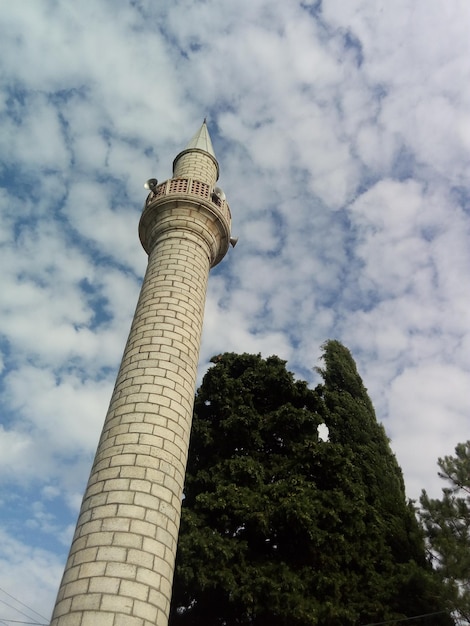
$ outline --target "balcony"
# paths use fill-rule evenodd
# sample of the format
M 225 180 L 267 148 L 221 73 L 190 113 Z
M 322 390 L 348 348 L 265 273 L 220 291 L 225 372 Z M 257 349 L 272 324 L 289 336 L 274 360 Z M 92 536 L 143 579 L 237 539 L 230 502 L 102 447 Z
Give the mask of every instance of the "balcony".
M 186 178 L 172 178 L 158 185 L 154 190 L 150 192 L 146 200 L 145 207 L 156 199 L 164 196 L 181 195 L 193 196 L 204 199 L 217 207 L 224 217 L 231 223 L 231 213 L 228 203 L 220 198 L 212 194 L 212 190 L 209 185 L 196 179 Z

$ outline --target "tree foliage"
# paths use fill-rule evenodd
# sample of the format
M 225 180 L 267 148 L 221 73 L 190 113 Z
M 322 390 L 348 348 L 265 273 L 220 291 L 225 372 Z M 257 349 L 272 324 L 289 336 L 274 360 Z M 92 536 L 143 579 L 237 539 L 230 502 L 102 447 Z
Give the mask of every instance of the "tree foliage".
M 449 485 L 443 489 L 442 499 L 430 499 L 426 492 L 422 493 L 420 514 L 424 525 L 430 549 L 437 568 L 447 587 L 450 608 L 454 611 L 462 624 L 470 624 L 470 441 L 456 445 L 455 456 L 447 456 L 438 460 L 439 474 Z
M 285 362 L 274 356 L 264 360 L 258 355 L 221 354 L 207 373 L 197 395 L 188 464 L 170 622 L 171 626 L 355 626 L 440 611 L 439 591 L 425 557 L 423 540 L 412 509 L 406 501 L 401 473 L 383 429 L 376 421 L 374 410 L 349 351 L 338 342 L 330 340 L 324 347 L 323 383 L 313 390 L 286 370 Z M 430 621 L 410 621 L 406 624 L 452 625 L 450 618 L 439 614 Z M 318 438 L 318 425 L 325 422 L 329 430 L 329 442 Z

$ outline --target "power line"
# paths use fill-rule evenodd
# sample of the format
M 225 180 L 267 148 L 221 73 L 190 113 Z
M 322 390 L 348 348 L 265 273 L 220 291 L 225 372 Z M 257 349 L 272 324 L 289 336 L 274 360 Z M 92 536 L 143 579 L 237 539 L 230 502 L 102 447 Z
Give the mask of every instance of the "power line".
M 9 597 L 22 606 L 38 616 L 43 620 L 48 621 L 47 618 L 42 615 L 38 612 L 19 600 L 2 588 L 0 586 L 0 591 Z M 11 608 L 20 613 L 26 617 L 31 618 L 31 617 L 18 609 L 10 605 L 3 600 L 0 599 L 0 602 L 2 602 Z M 8 621 L 13 621 L 12 619 Z
M 6 618 L 0 618 L 0 621 L 8 625 L 7 622 L 27 625 L 40 626 L 48 626 L 48 624 L 44 624 L 37 622 L 30 622 L 17 620 Z
M 1 599 L 0 598 L 0 602 L 1 602 L 5 605 L 24 616 L 30 619 L 32 619 L 32 617 L 26 613 L 17 608 L 5 601 Z M 34 624 L 38 625 L 40 623 L 36 622 L 27 622 L 5 618 L 1 618 L 1 621 L 5 621 L 21 623 L 26 624 Z
M 1 602 L 8 607 L 13 609 L 13 610 L 30 619 L 32 619 L 31 616 L 17 608 L 5 601 L 1 599 L 0 598 L 0 602 Z M 5 619 L 7 618 L 3 618 L 1 619 Z M 9 620 L 7 621 L 11 621 L 13 620 Z
M 448 611 L 444 610 L 442 611 L 425 614 L 404 618 L 385 621 L 380 622 L 370 623 L 364 626 L 383 626 L 389 624 L 396 624 L 412 620 L 415 620 L 442 614 L 448 614 Z
M 394 619 L 385 621 L 366 624 L 365 626 L 385 626 L 391 624 L 396 624 L 405 622 L 448 613 L 448 611 L 444 610 L 442 611 L 434 612 L 415 616 L 398 619 Z M 7 622 L 35 626 L 49 626 L 46 624 L 42 624 L 38 622 L 30 622 L 4 618 L 0 618 L 0 622 Z M 8 596 L 24 607 L 36 614 L 43 619 L 47 621 L 45 617 L 24 603 L 20 601 L 0 587 L 0 591 Z M 29 618 L 30 616 L 11 605 L 3 600 L 0 599 L 2 603 L 25 616 Z

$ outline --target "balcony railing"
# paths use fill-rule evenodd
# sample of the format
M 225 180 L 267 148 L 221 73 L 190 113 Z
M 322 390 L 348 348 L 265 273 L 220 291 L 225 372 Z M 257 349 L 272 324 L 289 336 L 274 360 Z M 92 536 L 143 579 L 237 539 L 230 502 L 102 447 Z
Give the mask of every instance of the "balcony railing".
M 189 178 L 174 178 L 166 181 L 158 185 L 154 190 L 150 192 L 146 200 L 146 206 L 151 202 L 158 198 L 171 195 L 184 194 L 190 196 L 202 197 L 218 207 L 225 218 L 230 222 L 231 220 L 231 214 L 229 206 L 227 202 L 213 194 L 211 188 L 208 184 L 198 180 Z

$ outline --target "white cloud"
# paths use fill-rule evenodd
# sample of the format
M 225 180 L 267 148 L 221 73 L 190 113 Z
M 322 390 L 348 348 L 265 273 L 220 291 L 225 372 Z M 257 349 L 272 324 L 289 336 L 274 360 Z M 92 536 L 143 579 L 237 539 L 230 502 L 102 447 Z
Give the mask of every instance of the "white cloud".
M 89 467 L 96 445 L 109 401 L 110 380 L 99 381 L 81 378 L 73 373 L 56 376 L 49 370 L 26 365 L 8 373 L 4 379 L 4 404 L 7 414 L 16 414 L 16 422 L 2 428 L 0 440 L 2 454 L 0 459 L 2 482 L 23 485 L 40 482 L 53 482 L 55 488 L 60 488 L 62 496 L 65 489 L 82 484 L 84 479 L 82 475 L 73 477 L 73 470 Z M 68 468 L 64 475 L 64 467 Z
M 469 74 L 468 3 L 457 0 L 444 5 L 436 0 L 379 4 L 373 1 L 274 4 L 261 0 L 156 3 L 124 1 L 117 10 L 111 1 L 68 4 L 46 0 L 40 3 L 4 3 L 0 36 L 3 69 L 0 84 L 1 159 L 0 164 L 0 231 L 2 286 L 0 296 L 1 416 L 0 441 L 4 503 L 15 494 L 32 504 L 18 523 L 15 540 L 3 525 L 2 571 L 9 573 L 0 586 L 21 593 L 27 580 L 30 603 L 49 613 L 67 545 L 129 327 L 146 261 L 137 238 L 138 215 L 146 195 L 141 184 L 152 175 L 162 180 L 171 175 L 172 160 L 207 114 L 221 172 L 220 182 L 230 201 L 238 244 L 210 277 L 199 375 L 212 355 L 225 351 L 273 353 L 289 360 L 289 367 L 314 382 L 321 342 L 335 336 L 351 348 L 404 471 L 409 496 L 418 497 L 421 486 L 438 493 L 437 456 L 452 453 L 456 443 L 468 438 L 470 347 L 470 236 L 468 222 Z M 35 542 L 23 536 L 25 518 L 38 530 Z
M 24 612 L 35 621 L 42 617 L 45 623 L 50 616 L 52 603 L 55 599 L 59 582 L 63 571 L 63 564 L 62 559 L 52 552 L 22 542 L 0 529 L 0 600 L 9 604 L 11 608 L 10 616 L 14 615 L 18 619 L 25 619 Z M 15 602 L 14 597 L 22 603 Z M 27 603 L 28 609 L 22 605 Z
M 24 168 L 39 167 L 45 169 L 61 169 L 68 164 L 70 158 L 65 143 L 58 112 L 45 95 L 37 93 L 31 93 L 26 96 L 21 106 L 17 105 L 16 118 L 10 116 L 3 125 L 0 143 L 0 148 L 4 153 L 8 152 L 9 158 L 15 161 L 21 161 Z
M 458 432 L 463 442 L 468 432 L 468 374 L 451 364 L 434 362 L 432 360 L 406 369 L 393 381 L 390 391 L 389 410 L 393 420 L 390 424 L 393 445 L 399 449 L 399 461 L 414 470 L 408 481 L 408 489 L 413 496 L 417 497 L 425 485 L 432 496 L 439 497 L 442 485 L 436 481 L 430 481 L 428 477 L 437 472 L 437 459 L 446 455 L 453 454 L 456 443 L 455 437 Z

